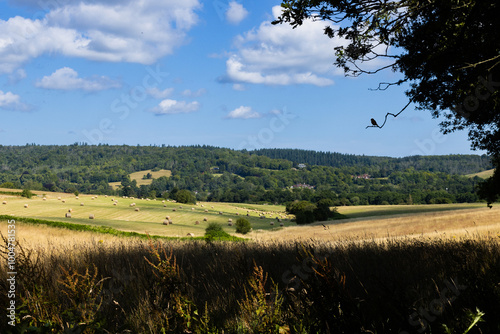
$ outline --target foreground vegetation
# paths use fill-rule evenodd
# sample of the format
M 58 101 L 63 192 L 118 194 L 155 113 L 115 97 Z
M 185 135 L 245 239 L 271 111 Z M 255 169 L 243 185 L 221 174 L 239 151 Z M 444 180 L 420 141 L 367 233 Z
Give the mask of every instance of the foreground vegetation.
M 500 244 L 497 238 L 448 240 L 440 239 L 418 239 L 354 242 L 223 243 L 210 241 L 158 241 L 127 238 L 112 242 L 103 241 L 41 248 L 19 244 L 17 248 L 17 325 L 12 332 L 131 333 L 283 333 L 464 333 L 478 318 L 484 320 L 475 324 L 469 333 L 499 333 L 500 327 L 497 311 L 500 304 Z M 4 310 L 7 302 L 6 260 L 2 259 L 0 305 Z M 13 329 L 4 320 L 0 324 L 0 332 L 7 333 Z

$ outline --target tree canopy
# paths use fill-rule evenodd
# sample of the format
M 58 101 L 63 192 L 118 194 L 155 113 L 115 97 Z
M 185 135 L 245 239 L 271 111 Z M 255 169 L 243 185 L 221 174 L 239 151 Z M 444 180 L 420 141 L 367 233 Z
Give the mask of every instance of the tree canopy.
M 481 195 L 490 202 L 496 200 L 500 192 L 498 185 L 500 157 L 500 26 L 500 4 L 495 0 L 431 0 L 427 1 L 407 0 L 394 1 L 370 0 L 291 0 L 282 2 L 283 13 L 273 24 L 288 23 L 295 27 L 300 26 L 307 19 L 323 20 L 329 22 L 324 31 L 330 38 L 339 37 L 347 42 L 335 48 L 336 66 L 343 68 L 346 75 L 374 74 L 386 69 L 402 73 L 402 77 L 394 82 L 380 82 L 378 89 L 384 90 L 395 85 L 409 84 L 407 92 L 408 104 L 398 112 L 386 114 L 382 125 L 373 123 L 367 127 L 383 127 L 389 115 L 396 117 L 412 103 L 419 109 L 430 111 L 433 117 L 442 117 L 441 128 L 444 133 L 467 129 L 473 149 L 485 150 L 492 156 L 496 169 L 495 175 L 481 187 Z M 367 70 L 365 66 L 379 61 L 384 60 L 376 70 Z

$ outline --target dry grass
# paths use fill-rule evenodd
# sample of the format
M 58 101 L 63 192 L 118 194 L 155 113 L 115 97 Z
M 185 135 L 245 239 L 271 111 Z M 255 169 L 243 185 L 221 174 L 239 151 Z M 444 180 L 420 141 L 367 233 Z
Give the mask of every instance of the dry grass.
M 494 170 L 496 169 L 492 169 L 488 170 L 477 173 L 466 175 L 471 178 L 477 176 L 484 179 L 488 178 L 492 176 L 493 176 Z
M 148 185 L 152 183 L 153 179 L 156 179 L 163 176 L 168 177 L 172 176 L 171 175 L 171 171 L 169 170 L 162 170 L 153 172 L 152 170 L 147 170 L 143 171 L 136 172 L 129 174 L 131 181 L 136 180 L 137 182 L 137 186 L 146 185 Z M 117 189 L 121 186 L 121 182 L 110 182 L 109 184 L 112 188 L 116 190 Z M 152 179 L 143 179 L 144 174 L 145 175 L 149 173 L 153 174 L 152 175 Z
M 463 209 L 451 211 L 404 214 L 389 216 L 367 217 L 316 223 L 304 226 L 295 226 L 269 233 L 265 233 L 257 231 L 250 234 L 252 238 L 262 241 L 279 240 L 300 240 L 315 239 L 329 241 L 335 240 L 372 239 L 403 237 L 412 237 L 451 238 L 474 234 L 485 235 L 500 235 L 500 207 L 496 206 L 492 209 L 485 207 L 470 209 Z

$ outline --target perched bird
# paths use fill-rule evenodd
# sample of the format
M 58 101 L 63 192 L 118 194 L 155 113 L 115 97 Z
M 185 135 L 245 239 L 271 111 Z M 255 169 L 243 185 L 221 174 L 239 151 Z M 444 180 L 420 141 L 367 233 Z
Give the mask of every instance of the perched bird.
M 375 126 L 379 127 L 375 119 L 371 118 L 371 123 L 374 127 Z

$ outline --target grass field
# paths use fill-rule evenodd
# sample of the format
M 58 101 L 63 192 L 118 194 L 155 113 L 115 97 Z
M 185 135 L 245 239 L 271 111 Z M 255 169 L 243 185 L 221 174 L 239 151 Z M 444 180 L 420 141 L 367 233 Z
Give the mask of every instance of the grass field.
M 185 236 L 189 233 L 199 236 L 203 236 L 208 223 L 215 222 L 225 225 L 224 229 L 229 233 L 235 233 L 234 224 L 238 218 L 243 217 L 250 221 L 254 229 L 265 230 L 270 230 L 276 227 L 269 225 L 271 221 L 275 222 L 277 216 L 286 217 L 283 206 L 218 203 L 206 203 L 200 202 L 195 205 L 189 205 L 160 200 L 147 200 L 101 196 L 81 195 L 77 199 L 74 195 L 54 193 L 49 193 L 43 201 L 43 195 L 39 194 L 31 199 L 22 198 L 14 196 L 0 195 L 0 202 L 6 201 L 8 204 L 0 204 L 0 215 L 8 215 L 20 217 L 38 218 L 43 220 L 58 221 L 111 227 L 120 230 L 164 236 Z M 174 223 L 167 226 L 162 223 L 168 215 Z M 71 218 L 65 218 L 65 214 L 71 209 Z M 228 226 L 228 220 L 232 218 L 233 226 Z M 290 226 L 292 222 L 283 220 L 286 226 Z M 90 214 L 95 215 L 95 219 L 89 219 Z M 262 220 L 259 216 L 265 214 L 266 218 Z M 197 220 L 200 225 L 194 225 Z M 134 202 L 136 206 L 131 206 Z M 28 208 L 23 207 L 27 204 Z
M 171 171 L 169 170 L 151 171 L 153 170 L 147 170 L 143 171 L 136 172 L 129 174 L 131 181 L 135 180 L 137 182 L 137 186 L 146 185 L 148 185 L 152 183 L 153 179 L 156 179 L 163 176 L 168 177 L 172 176 L 171 175 Z M 117 189 L 121 186 L 121 182 L 110 182 L 109 184 L 113 189 Z M 151 179 L 143 179 L 143 176 L 148 174 L 149 173 L 153 174 Z
M 488 178 L 492 176 L 493 176 L 494 170 L 495 169 L 491 169 L 489 170 L 483 171 L 478 173 L 470 174 L 466 175 L 471 178 L 477 176 L 484 179 Z

